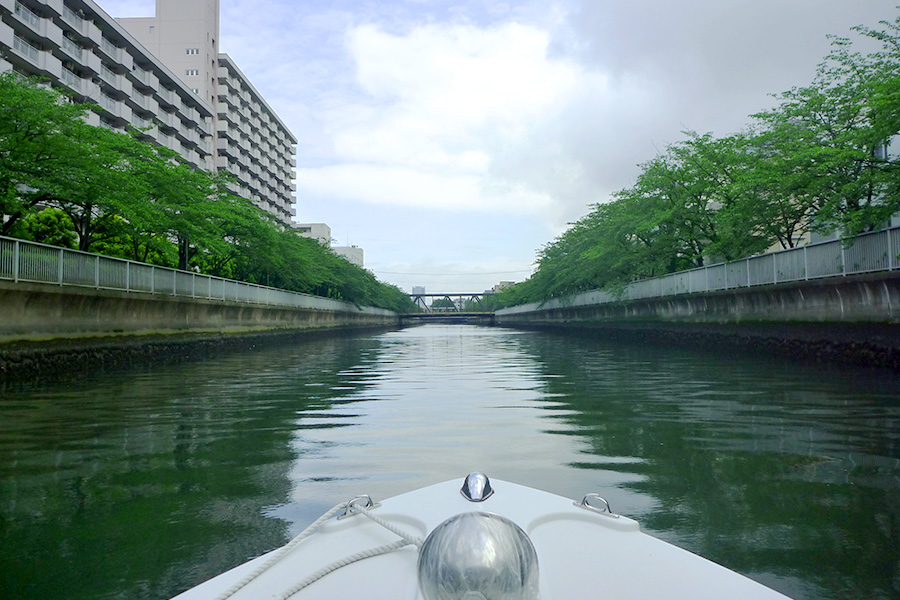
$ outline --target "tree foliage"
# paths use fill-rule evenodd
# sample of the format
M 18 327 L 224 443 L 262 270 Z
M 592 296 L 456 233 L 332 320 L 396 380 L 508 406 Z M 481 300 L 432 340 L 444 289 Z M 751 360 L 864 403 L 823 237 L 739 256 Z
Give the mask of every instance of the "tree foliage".
M 227 192 L 227 175 L 194 169 L 180 161 L 176 152 L 139 140 L 139 132 L 124 133 L 86 124 L 85 117 L 91 106 L 73 103 L 55 90 L 10 72 L 0 75 L 0 211 L 0 234 L 266 285 L 400 311 L 414 309 L 410 298 L 396 287 L 379 282 L 371 273 L 350 263 L 328 249 L 285 228 L 250 201 Z
M 536 301 L 590 289 L 616 289 L 635 280 L 759 253 L 774 247 L 793 248 L 811 232 L 838 232 L 846 238 L 884 225 L 900 208 L 900 161 L 887 150 L 889 142 L 900 134 L 900 19 L 881 22 L 877 28 L 855 27 L 855 35 L 880 44 L 880 50 L 865 55 L 855 51 L 850 38 L 832 37 L 832 50 L 824 59 L 812 84 L 775 94 L 776 107 L 753 115 L 744 131 L 724 137 L 685 131 L 685 139 L 667 146 L 661 153 L 643 164 L 633 186 L 614 193 L 608 201 L 592 205 L 592 211 L 538 251 L 536 272 L 530 279 L 502 292 L 497 300 L 504 305 Z

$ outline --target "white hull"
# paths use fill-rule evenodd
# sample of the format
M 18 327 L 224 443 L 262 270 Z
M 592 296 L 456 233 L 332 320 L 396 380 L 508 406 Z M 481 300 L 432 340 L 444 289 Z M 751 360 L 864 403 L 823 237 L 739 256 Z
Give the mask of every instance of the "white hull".
M 694 554 L 642 533 L 636 521 L 581 507 L 573 500 L 499 480 L 491 481 L 495 493 L 482 502 L 470 502 L 460 493 L 461 479 L 434 485 L 385 500 L 370 513 L 414 536 L 423 537 L 451 516 L 470 511 L 495 513 L 510 519 L 529 535 L 538 556 L 540 598 L 544 600 L 647 599 L 657 598 L 674 599 L 784 600 L 785 596 Z M 395 542 L 399 537 L 363 515 L 355 515 L 338 520 L 332 518 L 230 598 L 260 600 L 283 597 L 302 580 L 322 568 L 359 551 Z M 350 564 L 319 579 L 290 598 L 364 598 L 368 600 L 423 599 L 417 580 L 417 547 L 409 546 Z M 218 597 L 272 556 L 265 555 L 231 570 L 177 596 L 177 600 L 211 600 Z

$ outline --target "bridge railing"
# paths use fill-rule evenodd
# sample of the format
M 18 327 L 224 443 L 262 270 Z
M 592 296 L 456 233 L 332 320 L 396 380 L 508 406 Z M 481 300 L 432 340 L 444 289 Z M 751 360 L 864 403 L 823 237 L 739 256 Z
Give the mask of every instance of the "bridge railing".
M 212 300 L 229 301 L 330 311 L 380 313 L 382 309 L 363 307 L 331 299 L 249 283 L 72 250 L 0 236 L 0 280 L 28 283 L 38 283 L 173 296 Z
M 733 262 L 721 263 L 669 274 L 656 278 L 638 281 L 627 285 L 621 295 L 600 290 L 580 293 L 565 299 L 555 299 L 541 303 L 532 303 L 499 310 L 498 314 L 512 314 L 556 307 L 606 303 L 618 301 L 644 299 L 684 294 L 699 293 L 810 280 L 832 277 L 900 269 L 900 227 L 892 227 L 879 231 L 862 234 L 852 239 L 851 244 L 841 240 L 827 241 L 751 257 Z

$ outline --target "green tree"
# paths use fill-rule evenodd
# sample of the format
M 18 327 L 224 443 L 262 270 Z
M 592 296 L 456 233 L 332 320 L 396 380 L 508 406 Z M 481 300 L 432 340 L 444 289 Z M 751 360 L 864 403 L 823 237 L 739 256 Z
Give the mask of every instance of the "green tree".
M 812 85 L 792 89 L 778 95 L 780 106 L 754 116 L 771 132 L 782 139 L 781 152 L 809 176 L 801 192 L 812 201 L 815 212 L 814 227 L 824 231 L 840 229 L 848 236 L 881 225 L 900 208 L 900 197 L 897 193 L 899 163 L 884 153 L 885 143 L 900 130 L 900 17 L 893 23 L 882 21 L 879 29 L 856 27 L 854 32 L 883 44 L 880 51 L 865 55 L 853 50 L 851 41 L 846 38 L 833 38 L 832 50 L 820 67 Z
M 84 137 L 83 119 L 89 109 L 89 105 L 69 103 L 59 92 L 39 86 L 37 81 L 26 79 L 10 70 L 0 75 L 0 176 L 0 236 L 9 234 L 18 221 L 30 213 L 38 211 L 49 195 L 66 184 L 66 176 L 71 172 L 66 167 L 79 158 L 79 148 L 71 144 L 70 139 Z

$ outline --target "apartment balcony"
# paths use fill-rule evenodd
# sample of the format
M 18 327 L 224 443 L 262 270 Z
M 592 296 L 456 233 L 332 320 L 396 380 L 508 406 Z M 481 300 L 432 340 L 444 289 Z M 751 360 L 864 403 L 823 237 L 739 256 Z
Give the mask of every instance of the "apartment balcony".
M 227 135 L 227 133 L 229 128 L 229 124 L 225 121 L 221 119 L 216 121 L 216 132 L 218 136 Z
M 176 108 L 177 104 L 175 102 L 176 94 L 171 90 L 161 85 L 156 93 L 161 107 L 166 107 L 172 109 Z
M 214 127 L 217 121 L 213 117 L 203 116 L 199 120 L 197 127 L 203 135 L 209 136 L 213 136 L 215 132 Z
M 139 91 L 135 90 L 128 99 L 135 108 L 140 112 L 155 116 L 158 111 L 159 113 L 158 104 L 152 96 L 145 95 Z
M 15 33 L 11 26 L 1 20 L 0 21 L 0 44 L 7 48 L 11 48 L 13 46 L 15 39 Z M 8 70 L 13 67 L 10 63 L 6 62 L 2 65 L 4 71 Z M 0 54 L 0 60 L 3 60 L 2 54 Z M 1 4 L 4 0 L 0 0 Z
M 219 156 L 223 155 L 228 157 L 230 162 L 236 162 L 240 153 L 236 151 L 236 147 L 226 141 L 228 140 L 219 139 L 216 144 L 217 152 Z
M 240 126 L 240 121 L 237 117 L 237 113 L 230 111 L 222 113 L 219 113 L 219 122 L 226 122 L 232 127 L 236 129 Z
M 24 24 L 28 29 L 34 38 L 51 45 L 57 48 L 62 42 L 62 29 L 54 23 L 51 19 L 45 18 L 37 14 L 20 2 L 14 2 L 14 12 L 20 23 Z
M 130 121 L 130 110 L 128 110 L 128 117 L 125 119 L 124 112 L 125 114 L 123 103 L 111 97 L 104 93 L 101 93 L 98 104 L 112 117 L 117 120 L 121 120 Z
M 67 68 L 63 67 L 61 69 L 61 79 L 70 89 L 78 94 L 82 94 L 82 85 L 83 81 L 81 77 Z
M 185 127 L 183 123 L 182 122 L 176 131 L 177 135 L 185 142 L 195 145 L 199 144 L 199 136 L 198 132 L 194 129 L 189 127 Z
M 190 163 L 196 166 L 198 166 L 203 162 L 201 157 L 195 150 L 191 149 L 183 149 L 182 156 Z
M 23 38 L 18 35 L 14 35 L 13 41 L 11 45 L 13 50 L 17 55 L 31 63 L 35 66 L 38 66 L 40 61 L 41 51 L 29 41 Z
M 138 130 L 141 139 L 147 140 L 158 141 L 159 130 L 156 124 L 151 120 L 132 113 L 131 125 Z
M 83 62 L 84 49 L 79 44 L 67 37 L 63 36 L 59 45 L 62 50 L 69 56 L 79 63 Z
M 177 121 L 172 114 L 161 109 L 155 116 L 164 131 L 168 134 L 176 129 L 175 121 Z
M 99 74 L 102 81 L 112 88 L 119 89 L 121 77 L 107 66 L 101 63 L 101 68 Z
M 199 115 L 199 113 L 195 107 L 185 105 L 182 112 L 182 116 L 184 120 L 193 125 L 196 125 L 202 122 L 202 120 Z
M 92 52 L 88 51 L 89 52 L 83 52 L 83 59 L 81 63 L 82 68 L 94 75 L 99 76 L 103 66 L 100 57 Z
M 78 31 L 82 30 L 84 26 L 84 19 L 77 13 L 66 5 L 63 5 L 61 17 L 73 28 Z
M 52 80 L 59 80 L 62 76 L 62 62 L 50 53 L 37 47 L 30 41 L 13 33 L 11 43 L 12 52 L 8 52 L 5 58 L 25 72 L 48 78 Z
M 103 59 L 109 62 L 117 65 L 125 69 L 130 70 L 133 65 L 132 59 L 124 49 L 117 46 L 106 37 L 101 34 L 100 43 L 98 49 Z
M 102 30 L 92 21 L 87 19 L 83 19 L 80 15 L 66 6 L 63 9 L 62 22 L 66 25 L 68 30 L 75 33 L 84 46 L 99 47 L 103 39 Z
M 216 111 L 218 115 L 227 115 L 231 109 L 230 105 L 224 100 L 228 96 L 220 95 L 218 100 L 215 106 Z
M 164 98 L 165 104 L 170 108 L 172 112 L 180 113 L 183 105 L 181 97 L 179 95 L 177 90 L 168 90 L 169 94 Z
M 151 72 L 138 67 L 131 69 L 128 73 L 128 75 L 136 87 L 144 91 L 157 92 L 159 88 L 159 83 L 157 77 Z
M 63 0 L 42 0 L 42 5 L 56 17 L 61 17 L 63 13 L 64 8 L 64 4 Z

